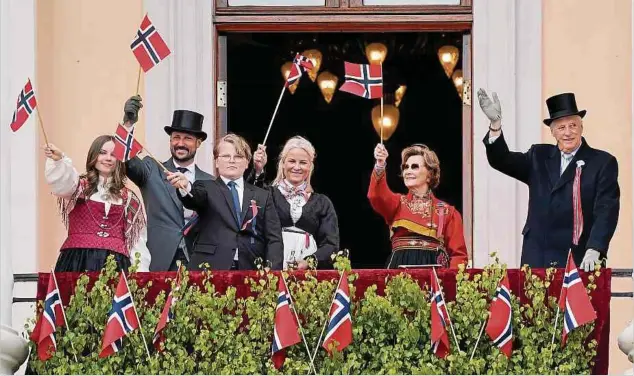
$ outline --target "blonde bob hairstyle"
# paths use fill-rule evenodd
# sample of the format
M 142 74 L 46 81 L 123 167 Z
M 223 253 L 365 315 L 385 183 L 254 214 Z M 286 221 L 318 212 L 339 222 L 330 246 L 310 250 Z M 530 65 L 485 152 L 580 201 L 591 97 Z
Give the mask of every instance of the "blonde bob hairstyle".
M 296 148 L 304 150 L 309 156 L 310 168 L 307 180 L 307 185 L 306 192 L 312 192 L 311 179 L 314 168 L 314 160 L 316 156 L 315 148 L 313 146 L 308 140 L 300 136 L 296 136 L 289 139 L 284 146 L 279 156 L 278 160 L 277 173 L 273 183 L 274 186 L 278 185 L 285 179 L 284 172 L 284 165 L 287 155 L 291 150 Z
M 414 144 L 404 149 L 401 153 L 402 166 L 404 165 L 410 157 L 418 155 L 422 156 L 425 167 L 428 171 L 429 184 L 429 188 L 433 190 L 439 185 L 440 179 L 440 164 L 436 153 L 427 146 L 423 144 Z M 403 168 L 401 167 L 401 173 Z

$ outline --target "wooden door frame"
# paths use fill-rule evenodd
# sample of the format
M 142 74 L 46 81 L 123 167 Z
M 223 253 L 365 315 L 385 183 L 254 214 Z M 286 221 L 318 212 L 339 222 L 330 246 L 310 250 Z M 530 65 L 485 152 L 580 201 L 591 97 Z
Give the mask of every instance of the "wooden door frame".
M 218 42 L 223 38 L 222 33 L 258 32 L 433 32 L 459 32 L 471 34 L 473 17 L 471 7 L 471 0 L 461 0 L 466 5 L 459 8 L 432 6 L 371 7 L 375 13 L 381 7 L 381 14 L 374 14 L 370 11 L 355 12 L 347 10 L 330 13 L 321 8 L 317 9 L 303 9 L 304 15 L 299 14 L 296 8 L 293 15 L 281 9 L 267 9 L 265 13 L 262 7 L 240 7 L 240 11 L 224 12 L 217 8 L 214 17 L 212 36 L 214 47 L 212 52 L 214 61 L 214 87 L 218 88 L 218 81 L 226 77 L 226 44 Z M 465 240 L 472 265 L 473 261 L 474 185 L 473 176 L 473 131 L 472 108 L 470 98 L 467 105 L 463 100 L 462 120 L 463 148 L 463 214 L 463 222 L 465 226 Z M 216 102 L 215 135 L 216 141 L 226 130 L 226 109 L 219 111 Z M 472 43 L 462 44 L 469 49 L 462 54 L 468 65 L 462 69 L 466 80 L 472 81 Z M 338 1 L 350 4 L 361 0 L 326 0 L 327 4 Z M 416 14 L 399 14 L 396 9 L 413 13 L 417 9 Z M 446 13 L 439 14 L 431 12 L 442 8 Z M 470 92 L 466 93 L 472 98 L 472 88 L 469 87 Z M 215 0 L 222 3 L 227 0 Z M 292 8 L 290 7 L 273 7 L 277 8 Z

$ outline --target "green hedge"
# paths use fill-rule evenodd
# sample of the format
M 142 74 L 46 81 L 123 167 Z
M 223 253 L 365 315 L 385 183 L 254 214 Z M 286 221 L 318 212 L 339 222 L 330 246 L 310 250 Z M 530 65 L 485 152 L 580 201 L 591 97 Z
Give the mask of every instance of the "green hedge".
M 531 303 L 520 306 L 519 299 L 513 296 L 513 316 L 514 350 L 510 360 L 498 351 L 484 333 L 473 360 L 469 359 L 487 309 L 504 269 L 497 261 L 479 274 L 471 276 L 465 269 L 458 272 L 456 300 L 447 303 L 462 352 L 458 353 L 451 335 L 451 354 L 445 359 L 438 359 L 431 353 L 429 292 L 404 273 L 388 280 L 384 295 L 377 295 L 376 286 L 368 288 L 363 297 L 355 297 L 354 286 L 350 291 L 353 301 L 353 343 L 341 353 L 335 353 L 331 359 L 320 349 L 315 360 L 315 366 L 320 374 L 589 374 L 594 363 L 597 342 L 588 338 L 594 324 L 584 326 L 572 332 L 565 348 L 561 348 L 558 340 L 551 344 L 556 298 L 547 296 L 547 288 L 554 275 L 554 269 L 548 269 L 545 281 L 537 277 L 527 267 L 524 290 Z M 231 287 L 222 295 L 214 290 L 211 273 L 204 273 L 204 289 L 191 285 L 178 291 L 174 319 L 166 329 L 165 351 L 158 353 L 152 352 L 149 361 L 138 330 L 124 339 L 124 349 L 119 353 L 104 359 L 98 357 L 107 316 L 112 300 L 117 274 L 114 263 L 110 261 L 91 290 L 87 289 L 89 278 L 85 275 L 80 277 L 66 312 L 70 330 L 62 329 L 56 335 L 58 350 L 46 363 L 32 355 L 28 367 L 37 374 L 280 374 L 273 366 L 271 360 L 271 342 L 277 293 L 277 275 L 260 271 L 255 279 L 249 278 L 245 281 L 258 297 L 236 298 L 236 289 Z M 312 352 L 328 313 L 337 280 L 319 282 L 311 271 L 302 282 L 288 277 L 289 287 L 302 322 L 306 337 Z M 166 297 L 165 292 L 160 293 L 152 307 L 143 302 L 149 285 L 139 289 L 134 279 L 129 279 L 130 287 L 139 312 L 144 333 L 149 345 Z M 310 374 L 308 359 L 303 345 L 299 344 L 288 349 L 286 362 L 282 370 L 284 374 Z M 350 270 L 349 260 L 339 257 L 335 265 L 340 270 Z M 71 341 L 80 361 L 74 362 Z M 596 288 L 591 275 L 588 290 Z M 357 277 L 353 272 L 348 279 L 351 283 Z M 31 342 L 31 353 L 35 354 L 35 345 Z M 562 328 L 562 314 L 557 328 Z M 184 282 L 189 278 L 184 271 Z M 25 326 L 32 328 L 32 321 Z

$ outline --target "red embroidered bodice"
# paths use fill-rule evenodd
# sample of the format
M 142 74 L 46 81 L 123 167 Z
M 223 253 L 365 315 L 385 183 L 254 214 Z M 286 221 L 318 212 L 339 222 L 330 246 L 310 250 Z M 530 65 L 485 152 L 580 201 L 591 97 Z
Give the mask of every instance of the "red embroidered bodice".
M 94 248 L 110 250 L 124 255 L 129 257 L 129 251 L 126 245 L 125 228 L 126 222 L 123 205 L 111 204 L 108 214 L 105 214 L 105 203 L 82 199 L 78 199 L 73 209 L 68 214 L 68 236 L 61 248 L 62 250 L 72 248 Z

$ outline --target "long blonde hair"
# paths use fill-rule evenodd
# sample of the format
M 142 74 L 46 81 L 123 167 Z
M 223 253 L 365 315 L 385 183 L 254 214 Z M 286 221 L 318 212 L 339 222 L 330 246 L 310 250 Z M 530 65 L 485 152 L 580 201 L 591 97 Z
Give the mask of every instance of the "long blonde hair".
M 273 182 L 273 186 L 276 186 L 282 182 L 285 178 L 283 165 L 290 150 L 297 148 L 304 150 L 309 155 L 310 161 L 310 170 L 306 181 L 307 183 L 307 192 L 312 192 L 311 179 L 314 168 L 314 160 L 316 156 L 316 151 L 312 144 L 306 139 L 300 136 L 294 136 L 287 141 L 282 150 L 279 156 L 276 176 Z

